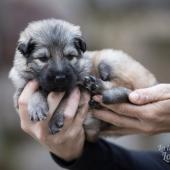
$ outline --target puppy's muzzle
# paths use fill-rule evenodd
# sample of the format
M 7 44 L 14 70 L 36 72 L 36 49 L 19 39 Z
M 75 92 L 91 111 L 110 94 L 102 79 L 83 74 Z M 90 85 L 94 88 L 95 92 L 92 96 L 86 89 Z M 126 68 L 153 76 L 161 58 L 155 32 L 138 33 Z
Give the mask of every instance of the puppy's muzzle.
M 48 92 L 53 91 L 68 91 L 72 89 L 75 85 L 77 80 L 77 76 L 71 67 L 65 67 L 61 70 L 60 71 L 55 67 L 49 67 L 47 68 L 42 70 L 40 74 L 39 74 L 37 78 L 39 81 L 40 85 L 42 88 L 44 90 Z

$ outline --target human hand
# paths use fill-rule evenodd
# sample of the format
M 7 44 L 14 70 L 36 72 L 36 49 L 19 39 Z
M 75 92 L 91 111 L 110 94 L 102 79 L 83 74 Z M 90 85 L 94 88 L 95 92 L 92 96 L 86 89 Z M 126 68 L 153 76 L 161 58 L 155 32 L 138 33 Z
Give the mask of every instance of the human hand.
M 67 103 L 65 107 L 64 114 L 65 117 L 64 126 L 60 132 L 54 135 L 50 134 L 48 126 L 49 121 L 64 95 L 64 93 L 57 93 L 51 92 L 48 97 L 49 111 L 47 119 L 42 121 L 36 122 L 31 122 L 28 115 L 27 106 L 29 100 L 32 94 L 37 90 L 38 86 L 37 82 L 32 81 L 27 84 L 19 98 L 19 114 L 21 122 L 21 128 L 27 133 L 37 140 L 41 144 L 47 148 L 51 152 L 63 159 L 69 161 L 78 158 L 81 154 L 83 149 L 85 137 L 84 130 L 82 126 L 84 119 L 85 119 L 88 107 L 88 103 L 84 103 L 81 108 L 81 111 L 78 107 L 80 99 L 80 92 L 78 88 L 75 88 L 68 98 Z M 82 100 L 88 101 L 87 96 L 84 92 L 82 95 Z
M 102 97 L 100 96 L 96 96 L 95 95 L 94 100 L 100 103 L 101 105 L 110 110 L 110 111 L 103 110 L 101 111 L 98 110 L 94 111 L 94 116 L 104 121 L 112 124 L 118 127 L 120 127 L 120 129 L 115 129 L 120 133 L 126 132 L 131 133 L 141 133 L 154 134 L 162 132 L 169 132 L 170 130 L 170 84 L 160 84 L 155 86 L 143 89 L 140 89 L 136 90 L 129 95 L 129 100 L 132 102 L 130 103 L 113 104 L 107 105 L 103 103 L 102 102 Z

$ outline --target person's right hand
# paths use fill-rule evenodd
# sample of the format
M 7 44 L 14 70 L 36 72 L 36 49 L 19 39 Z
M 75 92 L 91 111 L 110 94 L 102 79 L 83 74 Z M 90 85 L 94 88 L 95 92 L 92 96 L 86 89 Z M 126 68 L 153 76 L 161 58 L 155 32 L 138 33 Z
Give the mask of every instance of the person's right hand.
M 95 96 L 94 99 L 98 102 L 104 107 L 108 109 L 109 109 L 109 111 L 101 110 L 96 110 L 94 113 L 95 117 L 118 127 L 120 127 L 115 130 L 119 130 L 115 133 L 124 134 L 126 133 L 131 134 L 136 133 L 155 134 L 163 132 L 170 132 L 170 84 L 159 84 L 154 86 L 142 89 L 138 89 L 130 93 L 129 98 L 130 102 L 132 103 L 109 104 L 104 104 L 102 101 L 102 96 Z
M 75 88 L 68 98 L 66 106 L 64 112 L 65 117 L 64 126 L 60 132 L 54 135 L 49 134 L 48 125 L 49 121 L 53 113 L 59 104 L 65 93 L 55 93 L 53 92 L 49 94 L 48 99 L 49 109 L 48 118 L 45 120 L 37 122 L 31 122 L 28 115 L 27 106 L 29 100 L 31 95 L 37 90 L 38 86 L 37 82 L 31 80 L 26 86 L 21 95 L 19 99 L 19 114 L 21 122 L 21 128 L 27 133 L 33 137 L 37 140 L 51 152 L 64 160 L 69 161 L 77 158 L 82 154 L 85 138 L 85 136 L 83 126 L 82 127 L 88 108 L 88 102 L 89 98 L 87 94 L 85 93 L 82 94 L 82 100 L 87 102 L 82 104 L 81 111 L 78 107 L 80 99 L 80 92 L 78 88 Z

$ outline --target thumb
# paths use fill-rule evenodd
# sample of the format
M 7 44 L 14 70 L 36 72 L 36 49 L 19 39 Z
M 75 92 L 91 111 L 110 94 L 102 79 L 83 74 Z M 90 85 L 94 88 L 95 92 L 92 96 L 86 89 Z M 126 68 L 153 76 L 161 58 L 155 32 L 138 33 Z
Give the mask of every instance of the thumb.
M 153 102 L 157 102 L 155 101 L 170 99 L 170 84 L 161 84 L 147 88 L 143 89 L 138 89 L 129 94 L 129 99 L 132 103 L 141 105 L 143 104 L 147 104 Z

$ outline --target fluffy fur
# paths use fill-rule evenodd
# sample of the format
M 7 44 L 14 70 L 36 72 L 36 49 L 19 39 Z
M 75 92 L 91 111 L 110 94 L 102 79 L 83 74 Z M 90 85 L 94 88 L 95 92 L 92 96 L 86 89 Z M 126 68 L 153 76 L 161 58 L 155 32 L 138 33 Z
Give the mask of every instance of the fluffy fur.
M 130 90 L 147 87 L 156 84 L 156 79 L 150 72 L 139 63 L 126 54 L 121 51 L 106 49 L 99 51 L 86 52 L 86 45 L 81 35 L 80 27 L 61 20 L 52 19 L 48 19 L 30 23 L 26 29 L 21 33 L 16 50 L 13 67 L 10 72 L 9 76 L 16 88 L 16 92 L 14 98 L 15 107 L 17 108 L 17 104 L 18 98 L 27 82 L 33 79 L 37 79 L 40 86 L 39 90 L 34 94 L 32 96 L 28 105 L 28 110 L 31 121 L 37 121 L 45 119 L 47 116 L 48 111 L 47 98 L 48 93 L 52 91 L 66 91 L 66 96 L 76 85 L 80 85 L 89 90 L 91 95 L 98 94 L 103 95 L 103 101 L 106 103 L 115 103 L 128 101 L 128 94 Z M 90 113 L 93 110 L 89 108 L 89 113 L 84 125 L 88 140 L 93 140 L 104 130 L 107 134 L 107 127 L 110 131 L 110 125 L 94 118 Z M 63 111 L 64 99 L 54 114 L 49 126 L 52 133 L 56 133 L 62 128 L 64 120 L 64 115 Z M 91 102 L 93 106 L 97 103 Z

